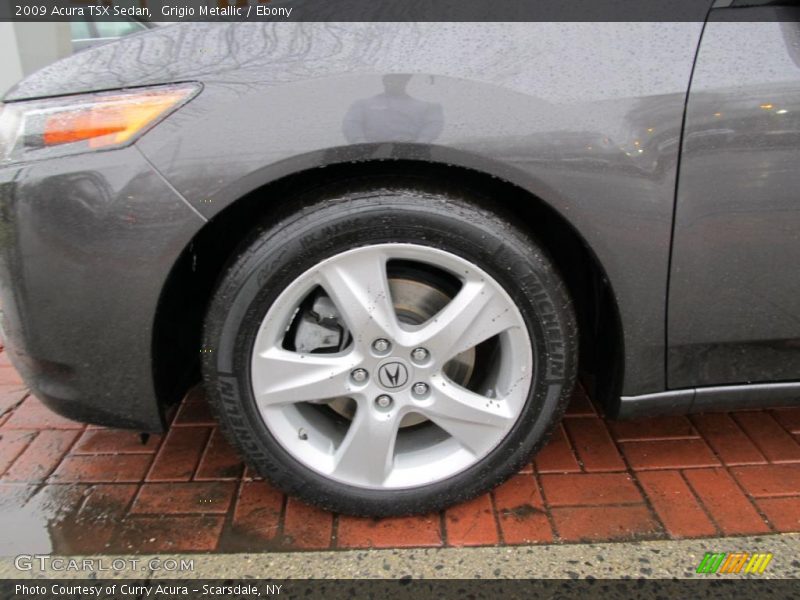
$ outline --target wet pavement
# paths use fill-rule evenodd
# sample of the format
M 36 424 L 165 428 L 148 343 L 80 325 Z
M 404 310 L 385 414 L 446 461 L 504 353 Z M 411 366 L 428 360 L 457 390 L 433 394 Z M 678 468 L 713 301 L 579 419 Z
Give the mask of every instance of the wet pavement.
M 191 391 L 173 416 L 167 434 L 150 436 L 77 424 L 53 414 L 26 391 L 4 355 L 0 353 L 0 532 L 0 555 L 53 552 L 66 555 L 204 552 L 281 552 L 301 550 L 537 545 L 590 542 L 655 540 L 800 532 L 800 408 L 659 418 L 616 423 L 604 421 L 581 389 L 576 392 L 565 420 L 550 443 L 528 467 L 493 492 L 443 512 L 421 516 L 377 520 L 335 515 L 289 499 L 247 469 L 219 433 L 200 388 Z

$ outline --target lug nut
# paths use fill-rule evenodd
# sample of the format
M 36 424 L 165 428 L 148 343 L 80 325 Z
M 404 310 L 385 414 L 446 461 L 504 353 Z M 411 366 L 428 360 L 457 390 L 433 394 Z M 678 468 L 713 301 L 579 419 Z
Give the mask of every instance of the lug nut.
M 392 398 L 387 395 L 379 395 L 375 400 L 377 406 L 384 409 L 389 408 L 392 404 Z
M 366 381 L 368 377 L 368 374 L 366 370 L 361 368 L 359 368 L 352 371 L 351 376 L 354 382 L 358 383 L 362 383 Z
M 372 345 L 374 351 L 381 354 L 386 353 L 390 350 L 391 346 L 390 341 L 381 338 L 374 341 Z
M 423 397 L 428 394 L 429 388 L 427 384 L 421 382 L 417 382 L 412 387 L 412 392 L 415 396 L 419 397 Z
M 425 348 L 420 347 L 413 350 L 411 354 L 412 360 L 417 363 L 423 363 L 428 359 L 429 353 Z

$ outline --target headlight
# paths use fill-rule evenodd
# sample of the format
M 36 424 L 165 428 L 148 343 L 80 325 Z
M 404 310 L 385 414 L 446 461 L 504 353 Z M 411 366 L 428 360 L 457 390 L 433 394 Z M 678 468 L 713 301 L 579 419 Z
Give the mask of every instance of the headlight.
M 119 92 L 95 93 L 38 100 L 7 103 L 0 108 L 0 165 L 21 161 L 48 158 L 90 151 L 118 148 L 131 143 L 154 125 L 191 99 L 201 88 L 196 84 L 133 89 Z

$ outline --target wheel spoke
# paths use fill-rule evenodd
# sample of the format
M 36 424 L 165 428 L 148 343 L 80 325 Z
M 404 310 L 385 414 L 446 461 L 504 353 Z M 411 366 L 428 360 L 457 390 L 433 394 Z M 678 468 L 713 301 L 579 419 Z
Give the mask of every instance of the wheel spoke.
M 343 356 L 332 356 L 321 354 L 301 354 L 274 347 L 255 355 L 253 367 L 253 382 L 257 403 L 261 406 L 330 399 L 344 395 L 349 391 L 350 373 L 359 362 L 359 358 L 354 352 Z
M 519 326 L 516 315 L 509 300 L 484 281 L 471 280 L 466 282 L 459 292 L 431 321 L 415 334 L 418 338 L 414 344 L 424 346 L 435 353 L 441 364 L 461 353 L 511 328 Z
M 444 480 L 477 464 L 496 448 L 515 443 L 506 438 L 523 412 L 532 374 L 532 349 L 524 317 L 502 285 L 467 259 L 434 247 L 397 242 L 353 248 L 320 260 L 288 284 L 263 319 L 251 352 L 251 387 L 261 416 L 270 433 L 296 461 L 325 478 L 343 485 L 372 490 L 411 489 Z M 321 346 L 310 337 L 326 333 L 334 316 L 345 330 L 340 353 L 289 351 L 277 340 L 289 337 L 289 348 L 304 349 Z M 407 367 L 407 381 L 388 381 L 395 363 Z M 455 294 L 449 293 L 448 274 L 464 282 Z M 473 371 L 481 382 L 480 388 L 466 388 L 466 380 Z M 304 327 L 316 320 L 320 326 L 306 329 L 289 326 L 300 319 Z M 502 344 L 495 348 L 483 343 L 501 334 Z M 454 358 L 462 364 L 459 369 L 448 368 Z M 487 353 L 469 351 L 480 344 Z M 303 402 L 327 404 L 323 407 L 310 407 Z
M 462 445 L 475 454 L 482 454 L 497 443 L 497 433 L 510 427 L 514 419 L 509 410 L 507 403 L 502 399 L 491 399 L 444 380 L 436 379 L 432 391 L 433 402 L 429 406 L 421 407 L 419 411 L 459 441 Z
M 356 340 L 360 339 L 367 343 L 376 338 L 393 338 L 398 328 L 386 272 L 386 259 L 383 253 L 376 251 L 365 251 L 339 257 L 335 260 L 324 265 L 320 270 L 321 284 L 333 301 Z
M 382 485 L 391 471 L 393 465 L 394 449 L 398 431 L 399 420 L 393 415 L 375 412 L 359 407 L 344 439 L 338 449 L 334 458 L 334 474 L 340 477 L 360 480 L 369 485 Z

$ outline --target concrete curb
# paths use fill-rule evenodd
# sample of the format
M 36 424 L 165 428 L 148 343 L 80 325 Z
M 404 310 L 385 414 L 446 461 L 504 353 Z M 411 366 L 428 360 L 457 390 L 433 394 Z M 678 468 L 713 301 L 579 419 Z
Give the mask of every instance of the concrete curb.
M 79 561 L 85 558 L 95 560 L 95 568 L 81 571 L 32 568 L 28 571 L 17 570 L 13 556 L 0 558 L 0 578 L 224 578 L 229 579 L 252 578 L 287 579 L 332 578 L 419 578 L 442 579 L 500 578 L 567 579 L 686 578 L 751 577 L 776 579 L 797 578 L 800 573 L 800 534 L 712 538 L 689 540 L 502 547 L 411 549 L 241 554 L 127 555 L 80 557 L 62 557 Z M 772 552 L 774 557 L 764 575 L 696 575 L 695 569 L 706 552 Z M 151 558 L 193 560 L 193 571 L 155 571 L 147 566 Z M 136 565 L 117 570 L 110 568 L 114 560 L 137 561 Z M 101 560 L 105 570 L 96 567 Z

